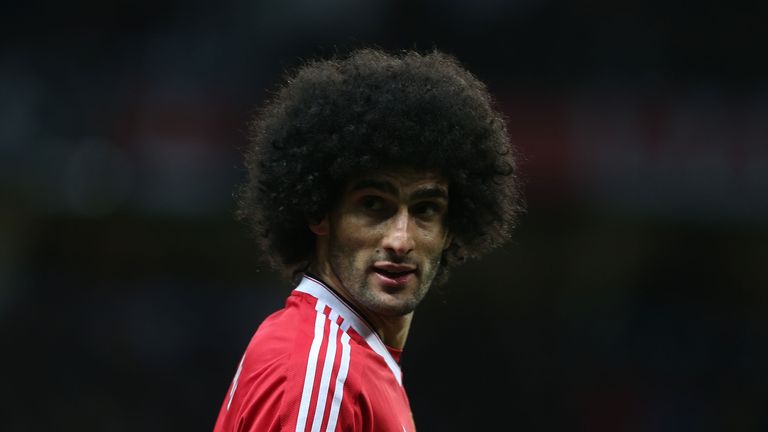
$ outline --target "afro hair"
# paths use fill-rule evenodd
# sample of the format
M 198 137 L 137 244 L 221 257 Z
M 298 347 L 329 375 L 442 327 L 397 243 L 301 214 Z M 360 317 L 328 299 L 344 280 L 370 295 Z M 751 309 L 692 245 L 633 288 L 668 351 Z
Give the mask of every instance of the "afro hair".
M 407 51 L 392 55 L 374 49 L 362 49 L 342 58 L 309 62 L 292 75 L 250 123 L 250 143 L 245 155 L 245 163 L 249 176 L 237 194 L 239 205 L 238 216 L 249 224 L 270 265 L 292 278 L 307 268 L 315 249 L 315 237 L 308 227 L 308 220 L 319 220 L 332 208 L 345 182 L 356 174 L 394 166 L 403 166 L 439 172 L 448 179 L 450 200 L 445 222 L 454 239 L 444 253 L 436 281 L 444 281 L 448 268 L 469 258 L 476 258 L 505 242 L 523 208 L 515 157 L 502 116 L 495 108 L 485 85 L 461 66 L 455 58 L 437 51 L 426 53 Z

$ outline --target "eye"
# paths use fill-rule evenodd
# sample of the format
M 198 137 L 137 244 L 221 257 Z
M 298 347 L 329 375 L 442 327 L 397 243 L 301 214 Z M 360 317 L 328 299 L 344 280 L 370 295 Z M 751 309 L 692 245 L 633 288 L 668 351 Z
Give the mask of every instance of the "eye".
M 361 201 L 361 206 L 366 210 L 372 212 L 379 212 L 383 210 L 385 206 L 385 202 L 381 197 L 368 195 L 362 198 Z
M 418 216 L 428 218 L 434 217 L 440 213 L 443 207 L 434 202 L 427 201 L 425 202 L 421 202 L 415 205 L 412 209 L 412 213 Z

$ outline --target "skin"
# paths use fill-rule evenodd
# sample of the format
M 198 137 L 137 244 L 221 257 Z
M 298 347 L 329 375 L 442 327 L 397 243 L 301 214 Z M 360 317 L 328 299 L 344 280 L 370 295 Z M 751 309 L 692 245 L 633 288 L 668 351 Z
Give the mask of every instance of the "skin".
M 442 253 L 450 244 L 450 236 L 445 225 L 445 216 L 448 209 L 448 184 L 446 179 L 435 172 L 414 170 L 409 167 L 378 171 L 351 179 L 346 185 L 336 207 L 320 221 L 308 226 L 317 237 L 316 252 L 309 267 L 338 293 L 364 313 L 384 342 L 391 347 L 402 349 L 405 344 L 415 308 L 428 292 L 439 266 Z

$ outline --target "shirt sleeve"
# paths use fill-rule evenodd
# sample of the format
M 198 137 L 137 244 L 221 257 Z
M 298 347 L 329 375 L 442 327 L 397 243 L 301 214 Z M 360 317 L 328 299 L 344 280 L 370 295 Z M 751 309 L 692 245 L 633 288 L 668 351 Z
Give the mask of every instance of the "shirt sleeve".
M 371 423 L 365 420 L 366 404 L 358 390 L 360 377 L 350 365 L 350 348 L 346 337 L 339 337 L 340 346 L 336 354 L 325 355 L 328 347 L 322 346 L 319 354 L 313 355 L 311 349 L 300 346 L 286 354 L 264 361 L 263 347 L 256 349 L 251 345 L 242 359 L 223 401 L 215 427 L 213 432 L 261 432 L 326 430 L 352 432 L 371 430 L 365 427 Z
M 350 341 L 350 335 L 324 314 L 319 313 L 312 317 L 311 326 L 303 326 L 286 331 L 277 332 L 267 324 L 249 345 L 224 399 L 214 432 L 331 431 L 358 432 L 373 430 L 372 415 L 366 415 L 366 400 L 361 391 L 364 382 L 356 355 L 356 346 Z
M 222 404 L 216 424 L 213 432 L 267 432 L 289 430 L 284 427 L 288 415 L 285 411 L 287 407 L 285 393 L 286 377 L 279 359 L 272 363 L 261 367 L 257 370 L 252 369 L 246 354 L 243 358 Z

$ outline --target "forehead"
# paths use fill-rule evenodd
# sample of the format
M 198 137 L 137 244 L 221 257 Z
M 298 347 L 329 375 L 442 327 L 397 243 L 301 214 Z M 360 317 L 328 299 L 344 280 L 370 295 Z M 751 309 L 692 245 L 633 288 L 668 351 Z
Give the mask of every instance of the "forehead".
M 372 171 L 353 176 L 346 184 L 345 191 L 350 191 L 368 186 L 372 186 L 378 183 L 385 183 L 390 185 L 400 192 L 408 192 L 414 190 L 425 188 L 439 188 L 444 189 L 447 193 L 448 185 L 448 179 L 437 171 L 405 167 L 397 167 Z

